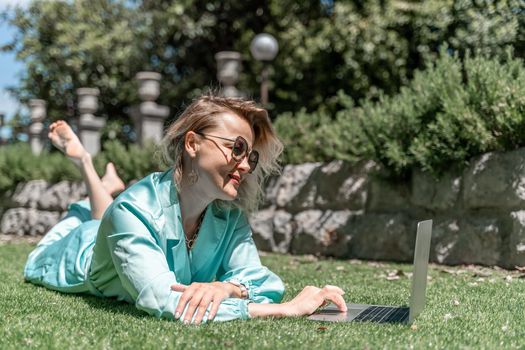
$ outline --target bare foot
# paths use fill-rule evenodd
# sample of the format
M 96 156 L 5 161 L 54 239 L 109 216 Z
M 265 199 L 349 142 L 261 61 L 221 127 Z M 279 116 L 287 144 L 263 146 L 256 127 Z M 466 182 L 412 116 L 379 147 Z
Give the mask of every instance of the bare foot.
M 60 120 L 53 123 L 49 126 L 49 131 L 48 136 L 55 147 L 62 151 L 68 157 L 77 162 L 81 160 L 84 156 L 88 155 L 88 153 L 83 146 L 77 136 L 70 127 L 65 121 Z
M 124 190 L 125 189 L 125 185 L 121 178 L 117 174 L 115 167 L 113 163 L 109 162 L 106 166 L 106 170 L 105 173 L 101 179 L 103 185 L 107 192 L 113 195 Z

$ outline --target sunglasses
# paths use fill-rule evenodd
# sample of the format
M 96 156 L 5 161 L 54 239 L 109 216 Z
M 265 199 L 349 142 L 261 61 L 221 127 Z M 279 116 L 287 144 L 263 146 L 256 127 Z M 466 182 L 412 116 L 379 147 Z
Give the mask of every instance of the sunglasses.
M 246 157 L 250 168 L 249 173 L 252 173 L 255 169 L 258 163 L 259 158 L 259 154 L 255 149 L 249 152 L 249 148 L 248 143 L 242 136 L 239 136 L 235 139 L 231 139 L 209 134 L 198 132 L 194 132 L 204 137 L 211 137 L 229 141 L 233 142 L 231 158 L 236 162 L 239 163 Z

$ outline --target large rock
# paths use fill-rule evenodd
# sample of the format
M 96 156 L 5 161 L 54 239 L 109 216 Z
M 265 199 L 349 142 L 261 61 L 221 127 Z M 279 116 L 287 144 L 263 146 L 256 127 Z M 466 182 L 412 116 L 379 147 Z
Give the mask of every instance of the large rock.
M 455 218 L 434 220 L 434 224 L 431 245 L 430 260 L 443 264 L 455 265 L 458 264 L 471 264 L 494 265 L 500 263 L 502 244 L 502 228 L 500 220 L 493 218 L 466 217 L 468 218 Z
M 495 208 L 500 210 L 511 209 L 525 209 L 525 149 L 522 148 L 511 152 L 503 153 L 488 153 L 472 161 L 464 176 L 464 204 L 468 209 L 487 208 Z
M 38 207 L 39 209 L 55 211 L 65 211 L 70 204 L 87 196 L 87 192 L 84 183 L 80 182 L 62 181 L 51 186 L 45 190 L 38 200 Z
M 398 182 L 378 176 L 374 176 L 370 179 L 369 192 L 369 198 L 367 206 L 367 211 L 371 212 L 386 213 L 391 213 L 408 212 L 413 209 L 410 200 L 410 190 L 408 185 L 403 182 Z
M 455 207 L 461 187 L 461 177 L 455 174 L 451 171 L 444 174 L 438 179 L 427 173 L 419 171 L 414 171 L 412 177 L 412 181 L 411 200 L 414 205 L 427 209 L 435 211 L 443 211 L 451 209 Z
M 400 214 L 372 214 L 360 216 L 349 227 L 348 233 L 351 238 L 350 243 L 350 257 L 363 259 L 401 261 L 412 261 L 413 257 L 415 240 L 415 230 L 409 225 L 404 215 Z
M 45 234 L 48 230 L 58 222 L 60 218 L 60 213 L 58 212 L 40 211 L 33 208 L 15 208 L 13 209 L 9 209 L 4 213 L 0 222 L 0 231 L 4 234 L 9 234 L 22 236 L 25 235 L 29 235 L 33 236 Z
M 335 211 L 308 210 L 295 215 L 294 220 L 296 224 L 296 230 L 293 235 L 290 248 L 291 253 L 296 254 L 310 254 L 343 257 L 348 255 L 348 242 L 350 238 L 346 233 L 347 229 L 345 228 L 351 221 L 355 213 L 349 210 Z
M 369 174 L 372 170 L 377 168 L 375 163 L 371 161 L 361 163 L 354 165 L 341 161 L 335 161 L 318 167 L 313 170 L 307 182 L 298 194 L 288 203 L 287 208 L 294 212 L 310 209 L 331 210 L 364 210 L 366 204 L 368 192 L 367 191 Z
M 505 260 L 502 265 L 508 268 L 513 268 L 516 266 L 525 266 L 525 212 L 524 210 L 518 211 L 510 213 L 511 223 L 508 238 L 505 242 L 504 250 Z
M 20 183 L 18 184 L 12 197 L 12 206 L 16 207 L 37 208 L 39 199 L 40 199 L 47 189 L 49 185 L 47 181 L 43 180 L 33 180 L 26 183 Z
M 263 209 L 251 214 L 249 220 L 252 231 L 252 236 L 256 245 L 259 250 L 268 251 L 274 251 L 275 243 L 273 237 L 273 220 L 275 211 L 275 207 L 268 207 L 270 208 Z
M 286 253 L 289 251 L 290 245 L 292 238 L 293 233 L 296 229 L 297 224 L 293 219 L 292 215 L 283 210 L 276 210 L 274 214 L 273 221 L 273 237 L 275 245 L 273 248 L 274 252 Z
M 295 197 L 301 192 L 308 181 L 310 176 L 314 169 L 318 167 L 321 163 L 304 163 L 306 164 L 294 165 L 286 165 L 281 175 L 278 179 L 270 182 L 267 187 L 266 194 L 267 201 L 274 202 L 279 207 L 286 207 L 287 211 L 294 212 L 294 208 L 288 208 L 288 204 L 293 201 Z

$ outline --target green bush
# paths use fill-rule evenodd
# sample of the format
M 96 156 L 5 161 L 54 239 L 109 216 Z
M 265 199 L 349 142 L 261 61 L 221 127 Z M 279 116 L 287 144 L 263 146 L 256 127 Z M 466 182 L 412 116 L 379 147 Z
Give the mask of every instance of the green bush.
M 313 113 L 307 113 L 305 109 L 296 114 L 284 113 L 277 118 L 274 125 L 281 139 L 285 145 L 285 150 L 282 156 L 282 160 L 284 164 L 323 161 L 338 159 L 354 162 L 371 156 L 372 152 L 371 146 L 363 133 L 360 122 L 357 118 L 347 115 L 351 110 L 352 100 L 341 94 L 340 99 L 345 102 L 348 108 L 338 113 L 334 120 L 327 111 L 321 109 Z
M 32 154 L 29 144 L 25 143 L 19 143 L 0 147 L 0 193 L 3 193 L 10 189 L 13 189 L 18 183 L 36 179 L 44 179 L 56 182 L 63 179 L 74 180 L 80 179 L 80 174 L 71 161 L 66 161 L 63 155 L 56 153 L 52 154 L 45 152 L 41 156 L 36 156 Z
M 438 60 L 425 70 L 416 72 L 413 80 L 396 95 L 380 97 L 378 102 L 362 101 L 360 108 L 353 108 L 348 97 L 340 93 L 340 100 L 347 103 L 347 107 L 336 114 L 335 120 L 331 124 L 329 116 L 318 113 L 307 114 L 303 112 L 296 115 L 284 114 L 277 118 L 276 127 L 286 146 L 284 160 L 294 163 L 316 161 L 373 159 L 379 162 L 395 176 L 407 175 L 415 167 L 436 174 L 449 167 L 451 163 L 465 163 L 473 156 L 489 151 L 502 151 L 514 149 L 525 145 L 525 70 L 522 60 L 513 58 L 510 53 L 504 59 L 488 58 L 481 55 L 474 57 L 467 55 L 463 61 L 443 50 Z M 312 140 L 329 140 L 325 145 L 332 150 L 314 150 Z
M 36 179 L 43 179 L 54 183 L 63 180 L 69 180 L 78 181 L 82 179 L 79 171 L 75 164 L 61 153 L 45 151 L 37 156 L 32 154 L 29 144 L 24 142 L 0 147 L 0 194 L 15 188 L 17 184 Z M 105 166 L 109 161 L 114 163 L 120 177 L 127 183 L 134 179 L 139 179 L 154 171 L 158 171 L 165 168 L 161 161 L 153 144 L 149 144 L 145 146 L 132 145 L 126 146 L 117 141 L 109 141 L 104 144 L 103 151 L 94 158 L 94 163 L 98 173 L 103 174 Z
M 103 169 L 108 162 L 113 162 L 120 177 L 127 183 L 133 180 L 142 178 L 152 172 L 156 171 L 160 171 L 166 168 L 161 159 L 160 154 L 155 145 L 151 143 L 142 146 L 135 144 L 124 145 L 118 141 L 107 141 L 104 145 L 104 150 L 94 158 L 94 162 L 97 169 Z

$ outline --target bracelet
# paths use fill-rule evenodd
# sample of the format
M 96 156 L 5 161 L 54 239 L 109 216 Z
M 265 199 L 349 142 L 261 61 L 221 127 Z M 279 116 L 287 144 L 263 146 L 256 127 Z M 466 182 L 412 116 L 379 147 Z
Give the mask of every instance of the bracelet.
M 245 285 L 243 284 L 242 284 L 236 280 L 228 280 L 230 281 L 225 281 L 225 283 L 229 283 L 239 288 L 241 292 L 241 299 L 247 299 L 248 297 L 248 291 Z

